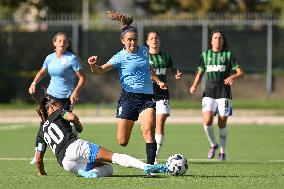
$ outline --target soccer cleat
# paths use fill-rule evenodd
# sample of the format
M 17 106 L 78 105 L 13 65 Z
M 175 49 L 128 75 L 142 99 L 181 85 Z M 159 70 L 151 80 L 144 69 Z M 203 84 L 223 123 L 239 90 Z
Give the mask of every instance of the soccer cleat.
M 223 153 L 219 153 L 219 155 L 218 159 L 222 161 L 225 161 L 226 159 L 226 155 Z
M 169 171 L 166 165 L 164 164 L 157 164 L 153 165 L 146 165 L 144 168 L 144 173 L 148 175 L 152 173 L 168 173 Z
M 89 171 L 85 171 L 81 169 L 78 171 L 78 175 L 79 175 L 85 178 L 97 178 L 98 176 L 95 172 Z
M 215 153 L 218 148 L 218 144 L 216 145 L 211 147 L 208 153 L 208 159 L 213 159 L 215 155 Z

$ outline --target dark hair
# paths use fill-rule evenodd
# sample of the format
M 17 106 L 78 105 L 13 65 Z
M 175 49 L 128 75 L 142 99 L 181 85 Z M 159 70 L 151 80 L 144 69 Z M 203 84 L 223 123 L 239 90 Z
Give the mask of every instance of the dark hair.
M 56 33 L 52 39 L 53 42 L 55 42 L 58 36 L 62 35 L 66 37 L 69 45 L 68 46 L 66 50 L 72 53 L 74 53 L 72 48 L 71 41 L 71 40 L 66 33 L 62 32 L 57 32 L 59 33 Z
M 121 13 L 113 11 L 107 11 L 108 17 L 113 20 L 119 21 L 121 26 L 121 33 L 120 37 L 123 38 L 126 33 L 129 32 L 135 32 L 137 35 L 137 29 L 135 27 L 131 26 L 130 26 L 133 21 L 133 17 L 129 17 Z
M 160 33 L 158 31 L 154 30 L 150 31 L 149 31 L 146 36 L 146 41 L 148 38 L 150 33 L 154 33 L 159 37 L 160 37 Z
M 55 105 L 56 101 L 56 100 L 53 96 L 49 95 L 45 95 L 40 101 L 39 106 L 37 110 L 37 112 L 40 117 L 42 121 L 42 124 L 46 121 L 48 116 L 48 112 L 47 109 L 48 111 L 49 106 L 54 105 Z
M 216 29 L 212 31 L 210 35 L 209 44 L 208 45 L 211 50 L 212 48 L 212 43 L 211 45 L 212 38 L 215 33 L 221 33 L 221 34 L 223 38 L 223 45 L 222 50 L 228 50 L 229 46 L 228 46 L 224 33 L 220 30 Z
M 147 32 L 145 39 L 145 41 L 144 45 L 147 46 L 148 46 L 147 43 L 148 38 L 150 33 L 154 33 L 159 37 L 160 37 L 160 33 L 159 32 L 155 30 L 150 30 L 152 31 Z

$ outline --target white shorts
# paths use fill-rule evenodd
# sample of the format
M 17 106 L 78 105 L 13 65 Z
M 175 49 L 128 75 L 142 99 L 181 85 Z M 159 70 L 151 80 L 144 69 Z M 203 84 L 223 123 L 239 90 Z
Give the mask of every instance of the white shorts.
M 231 116 L 232 114 L 232 100 L 230 99 L 225 98 L 215 99 L 208 97 L 203 97 L 202 102 L 202 111 L 203 113 L 209 111 L 211 111 L 215 113 L 215 115 L 217 114 L 221 116 Z
M 169 100 L 167 99 L 162 99 L 164 100 L 160 100 L 156 101 L 156 114 L 167 114 L 169 117 L 170 113 L 170 109 Z
M 71 172 L 76 173 L 81 169 L 88 171 L 89 171 L 95 161 L 97 154 L 99 150 L 99 146 L 80 139 L 77 139 L 77 140 L 70 144 L 67 148 L 65 154 L 65 156 L 62 162 L 63 167 L 66 171 L 70 171 Z

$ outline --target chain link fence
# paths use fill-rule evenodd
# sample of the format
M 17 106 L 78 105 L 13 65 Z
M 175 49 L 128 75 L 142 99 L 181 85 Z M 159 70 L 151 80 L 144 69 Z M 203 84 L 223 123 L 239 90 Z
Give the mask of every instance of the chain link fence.
M 243 68 L 246 74 L 244 78 L 232 88 L 238 98 L 279 98 L 283 97 L 283 89 L 279 86 L 283 79 L 284 64 L 281 62 L 284 58 L 284 34 L 283 30 L 284 22 L 276 20 L 183 20 L 139 20 L 132 23 L 137 27 L 139 36 L 139 44 L 144 44 L 146 33 L 152 30 L 159 30 L 162 43 L 161 48 L 170 53 L 176 66 L 185 73 L 183 81 L 177 82 L 170 78 L 169 79 L 171 98 L 184 100 L 189 98 L 188 91 L 188 85 L 192 82 L 201 52 L 207 48 L 209 35 L 213 29 L 221 29 L 224 33 L 230 48 L 235 53 Z M 84 102 L 116 102 L 120 92 L 120 89 L 116 72 L 112 71 L 106 75 L 93 77 L 87 65 L 87 58 L 92 55 L 98 55 L 100 63 L 105 63 L 117 52 L 122 48 L 118 23 L 100 20 L 91 20 L 88 24 L 88 30 L 82 29 L 82 21 L 78 19 L 70 20 L 63 20 L 50 20 L 34 22 L 15 22 L 7 20 L 0 20 L 0 60 L 2 67 L 0 70 L 2 76 L 0 80 L 0 89 L 1 91 L 0 102 L 27 101 L 31 100 L 28 94 L 28 88 L 36 73 L 41 67 L 45 57 L 53 51 L 52 38 L 57 32 L 65 32 L 71 37 L 73 49 L 81 59 L 84 65 L 87 78 L 86 86 L 83 91 L 80 98 Z M 42 83 L 47 85 L 48 77 Z M 251 89 L 255 89 L 252 93 L 247 94 Z

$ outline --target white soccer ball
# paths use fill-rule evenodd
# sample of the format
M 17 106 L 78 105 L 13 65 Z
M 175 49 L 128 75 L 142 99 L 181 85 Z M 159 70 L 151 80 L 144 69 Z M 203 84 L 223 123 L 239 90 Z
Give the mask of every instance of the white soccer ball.
M 175 155 L 171 155 L 167 160 L 166 165 L 169 170 L 169 173 L 174 176 L 178 176 L 182 175 L 186 173 L 188 169 L 188 165 L 187 158 L 184 156 L 180 154 L 173 154 Z

